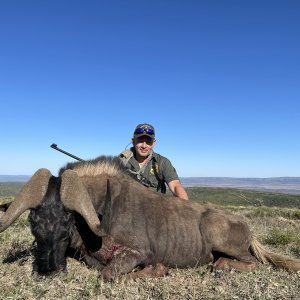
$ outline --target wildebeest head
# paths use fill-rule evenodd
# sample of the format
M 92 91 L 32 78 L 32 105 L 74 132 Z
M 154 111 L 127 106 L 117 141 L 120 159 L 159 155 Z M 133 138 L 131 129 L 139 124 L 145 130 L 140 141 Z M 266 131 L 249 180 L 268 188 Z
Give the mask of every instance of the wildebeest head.
M 85 220 L 89 227 L 96 235 L 101 236 L 100 222 L 87 191 L 74 171 L 70 170 L 66 170 L 59 177 L 55 177 L 46 169 L 39 169 L 24 186 L 10 205 L 5 213 L 0 219 L 0 232 L 5 230 L 24 212 L 28 209 L 30 209 L 29 219 L 32 232 L 36 241 L 36 249 L 34 254 L 35 258 L 33 266 L 33 270 L 41 275 L 49 275 L 66 269 L 66 250 L 69 245 L 72 232 L 74 225 L 74 211 L 80 214 Z
M 66 260 L 65 253 L 70 241 L 70 234 L 74 225 L 74 216 L 70 210 L 66 209 L 60 200 L 60 196 L 59 194 L 61 182 L 60 178 L 51 177 L 49 181 L 48 188 L 43 201 L 35 208 L 30 210 L 29 219 L 32 233 L 35 237 L 36 244 L 35 255 L 35 260 L 33 266 L 33 270 L 42 275 L 47 275 L 59 271 L 64 271 L 66 268 Z

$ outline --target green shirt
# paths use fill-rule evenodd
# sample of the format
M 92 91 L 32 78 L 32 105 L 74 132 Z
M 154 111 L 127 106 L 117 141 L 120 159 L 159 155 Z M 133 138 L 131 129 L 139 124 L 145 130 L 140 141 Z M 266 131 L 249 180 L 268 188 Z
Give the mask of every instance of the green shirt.
M 165 188 L 160 188 L 160 182 L 159 178 L 161 178 L 161 186 L 174 180 L 179 180 L 177 173 L 171 162 L 165 157 L 157 153 L 152 152 L 152 157 L 147 163 L 144 169 L 141 174 L 150 184 L 150 188 L 157 191 L 161 189 L 161 192 L 165 192 Z M 126 168 L 134 172 L 139 172 L 140 169 L 138 161 L 134 158 L 134 148 L 130 148 L 130 149 L 123 151 L 119 156 L 123 162 Z M 157 176 L 153 170 L 156 166 Z

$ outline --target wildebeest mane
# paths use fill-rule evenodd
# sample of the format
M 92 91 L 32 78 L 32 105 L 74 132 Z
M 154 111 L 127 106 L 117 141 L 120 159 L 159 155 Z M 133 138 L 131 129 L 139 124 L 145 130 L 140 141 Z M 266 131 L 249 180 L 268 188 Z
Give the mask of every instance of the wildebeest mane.
M 66 164 L 63 168 L 61 168 L 59 172 L 59 177 L 65 170 L 70 169 L 76 171 L 79 176 L 95 176 L 103 174 L 106 174 L 111 176 L 115 176 L 121 173 L 125 173 L 129 175 L 126 168 L 123 165 L 119 157 L 115 156 L 106 156 L 102 155 L 94 159 L 88 160 L 81 162 L 74 162 Z

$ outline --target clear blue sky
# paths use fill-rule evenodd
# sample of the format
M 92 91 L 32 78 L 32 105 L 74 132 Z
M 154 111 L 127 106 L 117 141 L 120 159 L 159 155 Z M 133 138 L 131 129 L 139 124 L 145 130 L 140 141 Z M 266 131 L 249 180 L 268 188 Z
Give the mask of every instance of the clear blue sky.
M 206 176 L 258 177 L 300 176 L 300 1 L 231 1 L 128 0 L 44 1 L 2 0 L 0 4 L 0 93 L 1 109 L 0 174 L 32 174 L 40 167 L 49 168 L 55 176 L 59 168 L 72 159 L 50 148 L 52 143 L 84 159 L 93 158 L 99 155 L 118 155 L 130 142 L 135 125 L 147 121 L 156 127 L 157 144 L 155 150 L 172 161 L 180 176 Z

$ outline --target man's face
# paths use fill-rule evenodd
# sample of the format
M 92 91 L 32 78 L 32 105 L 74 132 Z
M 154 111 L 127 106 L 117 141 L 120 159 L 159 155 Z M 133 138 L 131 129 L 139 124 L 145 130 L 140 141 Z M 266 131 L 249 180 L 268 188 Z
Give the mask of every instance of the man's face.
M 155 144 L 155 140 L 148 136 L 140 136 L 142 137 L 137 137 L 132 140 L 135 150 L 137 155 L 141 157 L 148 157 L 151 151 Z

